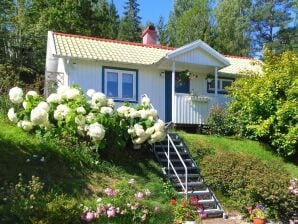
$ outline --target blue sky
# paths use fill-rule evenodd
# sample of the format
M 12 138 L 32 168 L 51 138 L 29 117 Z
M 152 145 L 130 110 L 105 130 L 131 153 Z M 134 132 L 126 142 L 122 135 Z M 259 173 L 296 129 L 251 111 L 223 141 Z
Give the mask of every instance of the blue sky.
M 138 0 L 140 10 L 139 15 L 142 19 L 142 21 L 141 19 L 142 24 L 146 24 L 147 21 L 151 21 L 156 24 L 161 14 L 167 22 L 169 14 L 173 7 L 173 0 Z M 118 13 L 121 17 L 123 14 L 123 8 L 125 4 L 126 0 L 114 0 Z

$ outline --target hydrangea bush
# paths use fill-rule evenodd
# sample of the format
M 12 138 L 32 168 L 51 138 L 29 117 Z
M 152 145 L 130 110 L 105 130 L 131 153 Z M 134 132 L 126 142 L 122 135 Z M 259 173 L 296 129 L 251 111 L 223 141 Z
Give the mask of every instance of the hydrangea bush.
M 97 148 L 105 148 L 108 144 L 118 148 L 123 148 L 131 140 L 133 144 L 138 145 L 147 142 L 151 144 L 163 140 L 165 136 L 165 126 L 164 122 L 158 119 L 157 111 L 151 108 L 150 99 L 143 96 L 141 104 L 135 107 L 127 104 L 115 109 L 115 104 L 113 99 L 109 99 L 102 93 L 91 89 L 87 91 L 86 96 L 77 85 L 72 87 L 59 87 L 56 92 L 49 95 L 46 99 L 41 96 L 35 91 L 30 91 L 25 94 L 21 88 L 17 87 L 13 87 L 9 92 L 9 99 L 15 106 L 9 109 L 8 113 L 8 117 L 11 122 L 15 123 L 26 132 L 34 131 L 46 135 L 46 134 L 55 137 L 60 137 L 75 142 L 83 142 L 92 147 Z

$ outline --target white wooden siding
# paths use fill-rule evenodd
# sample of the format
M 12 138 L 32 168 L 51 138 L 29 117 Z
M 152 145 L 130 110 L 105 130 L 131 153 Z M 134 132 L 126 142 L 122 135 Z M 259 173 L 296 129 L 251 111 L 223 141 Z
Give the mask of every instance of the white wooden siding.
M 212 56 L 204 51 L 203 51 L 199 49 L 195 49 L 195 50 L 185 53 L 176 57 L 175 56 L 175 61 L 176 61 L 188 64 L 192 64 L 208 66 L 222 66 L 222 64 Z

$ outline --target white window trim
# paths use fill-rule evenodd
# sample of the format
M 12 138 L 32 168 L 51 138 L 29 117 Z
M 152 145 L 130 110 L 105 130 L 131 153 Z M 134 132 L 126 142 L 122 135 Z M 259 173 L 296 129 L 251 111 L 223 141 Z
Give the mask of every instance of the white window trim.
M 224 78 L 220 78 L 219 76 L 218 80 L 219 84 L 218 82 L 218 93 L 227 93 L 227 90 L 223 88 L 222 87 L 222 82 L 225 81 L 231 82 L 231 83 L 235 81 L 232 79 Z M 208 87 L 207 90 L 207 91 L 211 91 L 215 92 L 215 88 L 212 88 L 211 86 L 211 82 L 209 83 L 207 82 Z
M 125 69 L 126 70 L 109 68 L 104 68 L 104 92 L 108 97 L 113 99 L 117 101 L 117 100 L 122 101 L 136 101 L 137 97 L 137 71 L 133 70 Z M 107 94 L 107 74 L 108 72 L 117 73 L 118 75 L 118 96 L 116 97 L 109 97 Z M 122 80 L 123 74 L 129 74 L 133 75 L 133 97 L 131 98 L 123 98 L 122 95 Z

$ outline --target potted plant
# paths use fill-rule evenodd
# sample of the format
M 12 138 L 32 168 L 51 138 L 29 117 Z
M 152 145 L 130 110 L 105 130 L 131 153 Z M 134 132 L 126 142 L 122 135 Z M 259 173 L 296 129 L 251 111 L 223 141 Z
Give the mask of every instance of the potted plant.
M 180 224 L 198 224 L 199 219 L 200 221 L 199 215 L 195 208 L 192 204 L 185 200 L 183 200 L 182 203 L 180 203 L 176 205 L 174 215 L 175 213 L 175 221 Z
M 266 218 L 267 216 L 265 208 L 263 205 L 257 203 L 255 207 L 253 209 L 252 207 L 248 208 L 249 214 L 250 214 L 250 218 L 253 222 L 255 224 L 265 224 L 266 222 Z

